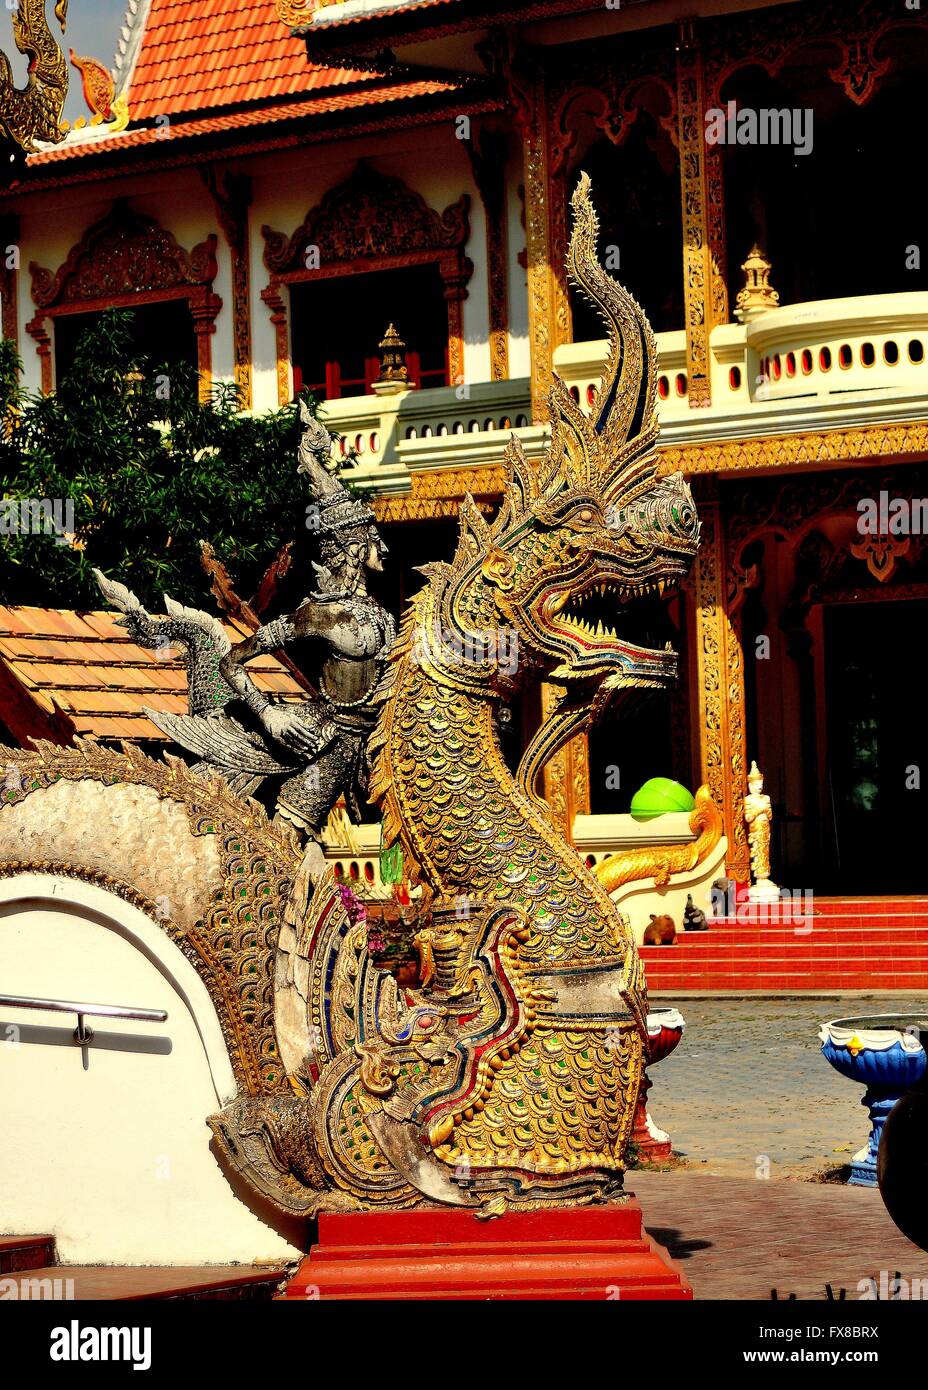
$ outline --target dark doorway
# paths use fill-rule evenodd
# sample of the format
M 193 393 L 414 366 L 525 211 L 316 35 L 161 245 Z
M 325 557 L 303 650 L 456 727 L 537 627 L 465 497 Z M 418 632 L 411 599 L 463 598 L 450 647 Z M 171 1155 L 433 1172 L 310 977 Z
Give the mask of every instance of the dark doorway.
M 297 283 L 291 287 L 294 391 L 306 386 L 324 400 L 368 394 L 380 368 L 379 344 L 391 322 L 407 345 L 406 362 L 412 384 L 423 387 L 447 386 L 448 309 L 439 267 L 433 264 Z
M 909 173 L 910 150 L 904 133 L 918 128 L 925 55 L 924 40 L 914 34 L 896 37 L 895 71 L 882 77 L 874 97 L 863 105 L 854 104 L 820 66 L 787 65 L 777 78 L 755 67 L 738 70 L 722 88 L 723 103 L 733 99 L 739 110 L 784 110 L 803 112 L 809 152 L 797 154 L 793 144 L 722 145 L 728 253 L 728 282 L 732 303 L 745 278 L 741 266 L 756 240 L 773 264 L 771 279 L 784 305 L 823 299 L 924 289 L 927 273 L 913 264 L 909 249 L 919 244 L 923 222 L 920 194 Z
M 921 893 L 928 889 L 928 864 L 925 853 L 927 789 L 920 789 L 928 775 L 928 726 L 925 721 L 922 661 L 912 658 L 928 622 L 928 600 L 830 605 L 824 611 L 827 736 L 825 827 L 826 892 L 844 895 Z
M 198 367 L 196 336 L 188 302 L 183 298 L 131 307 L 132 321 L 132 352 L 146 358 L 150 367 L 175 366 Z M 84 332 L 100 315 L 96 312 L 56 315 L 54 326 L 56 379 L 59 383 L 74 363 L 79 340 Z
M 590 176 L 600 225 L 599 253 L 609 271 L 639 300 L 656 332 L 680 329 L 685 322 L 682 259 L 679 170 L 675 151 L 648 114 L 643 112 L 623 146 L 618 148 L 605 138 L 598 141 L 585 152 L 579 167 Z M 569 284 L 574 342 L 602 339 L 606 332 L 601 317 L 580 291 Z M 581 173 L 579 168 L 571 178 L 568 193 L 572 193 Z
M 647 691 L 637 705 L 624 705 L 615 713 L 608 713 L 601 723 L 594 725 L 589 734 L 589 767 L 590 811 L 592 815 L 627 814 L 634 795 L 646 780 L 659 776 L 674 778 L 678 775 L 674 765 L 671 697 L 669 691 Z

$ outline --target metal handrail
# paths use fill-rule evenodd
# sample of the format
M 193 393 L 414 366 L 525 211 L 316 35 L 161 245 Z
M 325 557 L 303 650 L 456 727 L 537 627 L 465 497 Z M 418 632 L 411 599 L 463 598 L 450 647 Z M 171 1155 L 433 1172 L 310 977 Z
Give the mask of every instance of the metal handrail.
M 132 1006 L 86 1003 L 75 1001 L 48 999 L 29 996 L 19 996 L 0 993 L 0 1006 L 72 1013 L 77 1015 L 78 1023 L 74 1033 L 75 1042 L 83 1045 L 93 1040 L 93 1031 L 84 1025 L 84 1015 L 156 1022 L 165 1022 L 168 1017 L 167 1011 L 159 1009 L 145 1009 Z

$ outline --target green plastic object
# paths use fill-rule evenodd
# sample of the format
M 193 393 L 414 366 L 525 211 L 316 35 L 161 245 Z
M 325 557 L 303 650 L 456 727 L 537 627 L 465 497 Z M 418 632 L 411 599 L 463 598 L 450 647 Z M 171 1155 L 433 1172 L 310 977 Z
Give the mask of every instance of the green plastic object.
M 397 843 L 389 848 L 381 847 L 380 858 L 381 879 L 386 884 L 400 884 L 403 879 L 403 857 L 401 845 Z
M 680 783 L 665 777 L 655 777 L 646 781 L 633 796 L 630 808 L 631 815 L 637 821 L 647 821 L 668 812 L 690 812 L 695 806 L 693 794 Z

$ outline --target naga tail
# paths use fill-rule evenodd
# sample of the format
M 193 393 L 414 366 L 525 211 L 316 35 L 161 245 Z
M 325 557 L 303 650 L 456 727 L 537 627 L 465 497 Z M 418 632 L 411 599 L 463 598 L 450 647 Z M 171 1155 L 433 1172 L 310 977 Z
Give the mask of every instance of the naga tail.
M 165 594 L 166 615 L 151 615 L 134 593 L 121 583 L 108 579 L 96 568 L 94 574 L 103 597 L 124 615 L 117 621 L 139 645 L 165 655 L 175 646 L 183 648 L 188 680 L 189 714 L 201 715 L 222 709 L 234 696 L 219 668 L 221 660 L 230 649 L 231 642 L 221 622 L 211 614 L 181 605 Z

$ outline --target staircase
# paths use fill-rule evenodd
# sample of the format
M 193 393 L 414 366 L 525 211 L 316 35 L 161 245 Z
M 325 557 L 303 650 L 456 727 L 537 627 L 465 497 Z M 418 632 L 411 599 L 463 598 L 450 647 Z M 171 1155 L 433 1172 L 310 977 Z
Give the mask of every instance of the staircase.
M 892 898 L 816 898 L 808 918 L 790 906 L 766 911 L 742 904 L 736 918 L 711 919 L 707 933 L 679 933 L 673 946 L 647 946 L 640 948 L 650 994 L 705 992 L 715 993 L 889 991 L 928 992 L 928 897 Z
M 241 1300 L 271 1300 L 286 1277 L 285 1269 L 251 1266 L 147 1267 L 58 1265 L 54 1238 L 50 1235 L 0 1236 L 0 1277 L 8 1291 L 11 1279 L 17 1286 L 16 1297 L 21 1300 L 128 1300 L 151 1299 Z

